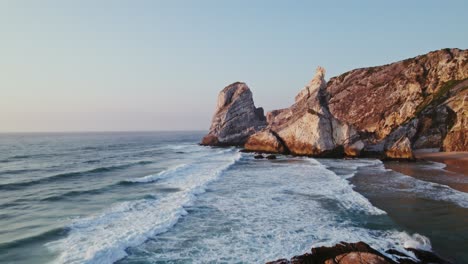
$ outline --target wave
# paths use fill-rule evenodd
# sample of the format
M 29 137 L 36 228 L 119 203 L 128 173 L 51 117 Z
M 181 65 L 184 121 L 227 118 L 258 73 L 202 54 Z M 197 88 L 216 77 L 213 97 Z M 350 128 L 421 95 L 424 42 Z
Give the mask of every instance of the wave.
M 153 174 L 145 176 L 144 177 L 125 180 L 124 182 L 129 183 L 148 183 L 156 181 L 162 179 L 170 177 L 176 175 L 180 173 L 185 169 L 185 170 L 190 169 L 190 165 L 189 167 L 188 164 L 180 164 L 170 169 L 162 171 L 156 174 Z
M 330 169 L 330 164 L 326 165 L 322 163 L 322 160 L 311 159 L 311 164 L 321 169 L 320 173 L 328 179 L 323 181 L 321 188 L 320 194 L 325 196 L 333 200 L 339 201 L 340 205 L 349 210 L 358 211 L 362 211 L 368 214 L 375 215 L 379 215 L 386 214 L 386 212 L 372 205 L 371 202 L 362 195 L 353 190 L 353 185 L 351 185 L 347 179 L 351 177 L 356 173 L 358 168 L 365 166 L 370 166 L 374 164 L 379 164 L 380 161 L 372 160 L 361 160 L 356 162 L 345 164 L 342 166 L 348 166 L 345 168 L 351 169 L 351 173 L 346 173 L 340 177 L 339 175 Z
M 388 186 L 389 189 L 393 189 L 400 192 L 408 192 L 427 199 L 438 201 L 450 202 L 464 208 L 468 208 L 468 193 L 458 191 L 446 185 L 427 181 L 421 180 L 415 178 L 395 171 L 391 171 L 392 177 L 389 179 Z
M 38 153 L 40 154 L 19 155 L 15 155 L 2 160 L 0 160 L 0 163 L 17 161 L 18 160 L 25 160 L 34 158 L 51 157 L 62 155 L 62 153 Z
M 52 250 L 60 252 L 57 263 L 109 263 L 117 261 L 127 255 L 125 250 L 129 247 L 140 245 L 152 236 L 166 231 L 176 224 L 181 217 L 187 214 L 185 207 L 190 206 L 199 194 L 204 192 L 207 184 L 217 179 L 222 173 L 233 165 L 241 158 L 241 154 L 231 151 L 222 155 L 215 155 L 207 157 L 203 157 L 190 165 L 186 165 L 188 169 L 182 170 L 173 177 L 167 178 L 166 184 L 181 190 L 176 193 L 169 193 L 161 199 L 143 199 L 135 201 L 129 201 L 117 204 L 99 215 L 89 217 L 78 220 L 69 226 L 70 232 L 67 237 L 47 244 Z M 174 174 L 177 169 L 169 170 Z
M 39 234 L 24 238 L 19 239 L 12 241 L 4 243 L 0 243 L 0 250 L 8 250 L 19 246 L 23 246 L 24 244 L 28 244 L 43 241 L 49 241 L 57 238 L 66 235 L 67 231 L 66 229 L 60 228 L 56 228 L 41 233 Z
M 0 184 L 0 190 L 16 190 L 36 185 L 64 180 L 68 180 L 71 178 L 75 179 L 78 177 L 88 176 L 93 174 L 109 172 L 117 170 L 125 169 L 133 166 L 140 165 L 144 165 L 152 163 L 151 161 L 140 161 L 136 162 L 119 165 L 110 166 L 104 167 L 100 167 L 88 170 L 73 172 L 63 173 L 41 178 L 28 181 L 11 183 L 5 184 Z
M 0 175 L 14 175 L 27 173 L 36 171 L 38 170 L 28 169 L 11 169 L 13 170 L 8 170 L 0 171 Z
M 210 263 L 227 262 L 258 263 L 301 254 L 309 250 L 311 246 L 330 246 L 343 241 L 355 242 L 364 241 L 384 252 L 387 248 L 395 248 L 402 252 L 404 244 L 417 244 L 428 239 L 418 240 L 419 235 L 412 235 L 394 230 L 387 230 L 393 227 L 387 215 L 353 190 L 349 182 L 325 168 L 319 161 L 312 159 L 291 158 L 274 160 L 254 160 L 250 154 L 242 154 L 243 158 L 223 174 L 223 181 L 216 181 L 210 187 L 213 191 L 199 197 L 184 220 L 172 228 L 165 234 L 160 234 L 142 245 L 129 249 L 130 255 L 127 262 L 136 262 L 142 258 L 149 260 L 180 260 L 180 255 L 184 254 L 184 260 L 195 263 Z M 179 236 L 184 239 L 172 239 Z
M 49 201 L 47 202 L 59 201 L 63 200 L 67 198 L 70 198 L 82 195 L 91 194 L 99 194 L 104 192 L 113 187 L 111 186 L 107 186 L 103 188 L 102 188 L 86 190 L 82 191 L 72 191 L 64 193 L 59 195 L 55 195 L 49 196 L 40 200 L 41 201 Z

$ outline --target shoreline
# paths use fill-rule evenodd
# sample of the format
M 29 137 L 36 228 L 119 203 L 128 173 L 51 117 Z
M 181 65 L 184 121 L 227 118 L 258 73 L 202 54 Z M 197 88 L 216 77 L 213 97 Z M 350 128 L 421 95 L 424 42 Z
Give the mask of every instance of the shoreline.
M 414 151 L 414 154 L 417 159 L 430 161 L 442 163 L 446 165 L 445 169 L 452 172 L 464 175 L 464 176 L 468 176 L 468 152 L 435 152 L 431 150 L 424 149 L 422 150 L 418 150 Z

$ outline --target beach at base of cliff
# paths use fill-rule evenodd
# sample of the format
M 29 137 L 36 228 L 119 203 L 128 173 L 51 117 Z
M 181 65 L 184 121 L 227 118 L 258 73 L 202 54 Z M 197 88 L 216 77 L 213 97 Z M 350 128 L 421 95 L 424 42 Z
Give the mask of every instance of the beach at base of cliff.
M 430 149 L 425 150 L 418 150 L 414 153 L 417 159 L 427 160 L 430 161 L 442 163 L 446 165 L 446 170 L 451 171 L 457 173 L 463 174 L 468 177 L 468 152 L 437 152 Z

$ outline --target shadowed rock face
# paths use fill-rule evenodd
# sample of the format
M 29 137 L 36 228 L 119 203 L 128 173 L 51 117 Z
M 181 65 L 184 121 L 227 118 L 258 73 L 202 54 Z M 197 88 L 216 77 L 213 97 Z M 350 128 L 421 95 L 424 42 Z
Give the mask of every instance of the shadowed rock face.
M 445 151 L 468 151 L 468 79 L 454 86 L 450 91 L 453 95 L 451 96 L 441 105 L 442 107 L 446 106 L 445 112 L 446 110 L 448 114 L 447 120 L 449 120 L 451 127 L 443 141 L 442 149 Z
M 313 156 L 375 156 L 391 159 L 413 159 L 412 148 L 439 148 L 446 151 L 468 151 L 468 50 L 444 49 L 391 64 L 375 67 L 356 69 L 325 81 L 325 70 L 319 66 L 313 79 L 295 96 L 295 102 L 291 107 L 267 112 L 266 123 L 262 111 L 255 108 L 250 91 L 243 83 L 232 84 L 222 91 L 218 99 L 218 107 L 209 133 L 203 140 L 202 144 L 213 145 L 239 145 L 247 142 L 244 147 L 250 151 L 288 153 Z
M 221 146 L 232 145 L 243 145 L 249 136 L 253 134 L 260 129 L 266 126 L 266 120 L 262 108 L 256 108 L 253 101 L 252 94 L 248 86 L 245 83 L 237 82 L 226 87 L 219 93 L 216 110 L 213 118 L 209 133 L 202 140 L 202 145 L 217 145 Z

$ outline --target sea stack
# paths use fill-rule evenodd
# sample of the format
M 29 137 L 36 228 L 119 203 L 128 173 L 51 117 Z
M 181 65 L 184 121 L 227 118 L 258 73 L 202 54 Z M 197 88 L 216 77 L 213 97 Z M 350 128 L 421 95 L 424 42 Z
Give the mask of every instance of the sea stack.
M 249 136 L 266 126 L 266 119 L 262 107 L 256 108 L 253 101 L 252 92 L 246 84 L 241 82 L 236 82 L 227 86 L 219 93 L 215 113 L 212 119 L 212 123 L 208 134 L 202 140 L 201 145 L 222 146 L 237 146 L 244 145 Z

